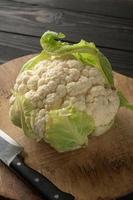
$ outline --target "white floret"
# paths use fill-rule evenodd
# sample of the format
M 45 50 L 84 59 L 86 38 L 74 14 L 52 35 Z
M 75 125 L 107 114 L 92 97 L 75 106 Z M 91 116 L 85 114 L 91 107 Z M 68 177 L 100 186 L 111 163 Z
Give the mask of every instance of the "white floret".
M 76 96 L 78 93 L 78 87 L 77 82 L 75 83 L 76 82 L 72 82 L 68 83 L 66 87 L 67 89 L 67 93 L 71 96 Z
M 77 110 L 86 112 L 91 115 L 94 120 L 96 128 L 92 135 L 99 135 L 104 133 L 108 129 L 109 129 L 119 108 L 119 99 L 117 95 L 116 91 L 105 87 L 105 78 L 101 72 L 97 69 L 93 67 L 84 65 L 83 63 L 77 60 L 73 59 L 62 59 L 53 57 L 52 60 L 47 61 L 43 61 L 38 64 L 34 70 L 28 70 L 21 73 L 18 77 L 15 84 L 14 89 L 15 92 L 19 92 L 25 96 L 35 107 L 38 111 L 36 115 L 34 127 L 37 135 L 38 133 L 41 138 L 45 132 L 45 126 L 48 119 L 48 112 L 53 109 L 55 110 L 66 107 L 72 104 Z M 15 98 L 13 95 L 10 100 L 11 106 L 15 102 Z
M 36 90 L 37 89 L 37 85 L 39 78 L 37 75 L 33 75 L 28 81 L 27 83 L 27 87 L 31 90 Z
M 17 77 L 16 81 L 16 85 L 17 83 L 18 85 L 22 83 L 23 79 L 24 73 L 22 73 Z
M 94 135 L 98 136 L 104 133 L 110 126 L 111 122 L 113 122 L 115 116 L 119 107 L 119 99 L 116 93 L 116 91 L 112 91 L 112 92 L 109 97 L 107 90 L 109 89 L 105 89 L 105 94 L 104 92 L 100 94 L 98 90 L 101 88 L 98 85 L 97 87 L 97 92 L 95 86 L 94 91 L 92 87 L 93 92 L 89 95 L 87 96 L 86 101 L 88 102 L 87 105 L 87 110 L 88 114 L 92 115 L 95 121 L 95 124 L 97 128 L 93 134 Z M 111 102 L 110 103 L 110 98 L 113 98 L 113 101 Z M 103 126 L 104 127 L 106 127 L 104 132 Z
M 45 84 L 46 83 L 45 78 L 46 77 L 41 77 L 38 81 L 38 87 L 40 87 L 40 86 Z
M 61 107 L 63 108 L 69 106 L 70 104 L 70 100 L 65 100 L 62 105 Z
M 16 78 L 16 83 L 19 84 L 23 82 L 23 83 L 27 83 L 27 82 L 29 79 L 33 74 L 31 70 L 26 70 L 28 71 L 25 71 L 18 75 L 17 80 Z
M 49 63 L 49 61 L 48 60 L 44 60 L 40 62 L 36 65 L 36 72 L 41 71 L 42 71 L 47 68 L 46 67 Z
M 73 77 L 72 77 L 68 75 L 68 77 L 67 75 L 65 79 L 66 83 L 71 83 L 73 81 Z
M 79 90 L 82 90 L 84 94 L 85 93 L 86 93 L 88 89 L 90 89 L 92 86 L 92 84 L 90 80 L 89 79 L 89 78 L 82 76 L 81 76 L 78 82 L 79 86 Z
M 58 85 L 57 89 L 56 90 L 57 95 L 61 98 L 65 96 L 67 92 L 66 90 L 66 86 L 64 85 Z
M 19 85 L 18 88 L 18 92 L 22 94 L 25 94 L 28 90 L 27 86 L 25 85 L 27 84 L 23 84 L 23 83 Z
M 74 104 L 75 107 L 80 111 L 86 111 L 86 105 L 85 100 L 85 96 L 78 96 L 75 101 Z
M 37 106 L 37 107 L 41 109 L 42 107 L 43 109 L 44 104 L 43 106 L 43 101 L 39 100 L 38 99 Z
M 63 71 L 62 67 L 58 65 L 56 66 L 53 62 L 53 66 L 51 67 L 52 64 L 49 66 L 45 76 L 46 83 L 47 83 L 51 80 L 55 80 L 61 76 L 61 74 L 62 76 L 64 72 Z
M 18 76 L 16 80 L 16 85 L 23 83 L 22 82 L 22 80 L 20 76 Z
M 92 97 L 101 96 L 101 95 L 105 96 L 107 92 L 104 87 L 105 86 L 103 86 L 99 85 L 101 86 L 96 86 L 92 87 L 92 90 L 91 88 L 90 93 Z
M 58 82 L 59 81 L 54 80 L 56 81 L 49 81 L 47 85 L 48 90 L 51 92 L 55 92 Z
M 68 60 L 67 63 L 68 64 L 68 68 L 75 68 L 81 70 L 84 68 L 83 62 L 82 64 L 80 61 L 73 59 L 70 60 Z
M 84 94 L 84 96 L 86 92 L 91 88 L 92 84 L 90 80 L 86 77 L 85 76 L 81 76 L 79 80 L 77 81 L 79 82 L 71 82 L 67 84 L 67 91 L 70 96 L 76 96 Z
M 78 97 L 73 96 L 75 97 L 66 96 L 68 97 L 66 99 L 71 102 L 72 105 L 76 102 L 77 98 Z
M 78 69 L 72 68 L 73 69 L 69 69 L 69 76 L 72 81 L 77 81 L 79 79 L 80 75 L 80 71 Z
M 27 83 L 30 77 L 28 74 L 24 74 L 23 77 L 22 81 L 24 84 L 28 84 Z
M 29 92 L 25 93 L 25 97 L 31 101 L 33 105 L 37 105 L 37 103 L 39 100 L 39 94 L 34 91 L 30 90 Z
M 43 75 L 42 74 L 46 72 L 47 71 L 47 67 L 49 63 L 49 61 L 43 61 L 39 63 L 36 65 L 36 73 L 39 77 Z
M 69 73 L 69 69 L 65 67 L 64 66 L 63 70 L 65 74 L 68 74 Z
M 80 73 L 84 76 L 89 77 L 89 73 L 90 69 L 89 71 L 90 67 L 89 66 L 89 69 L 87 65 L 86 68 L 82 70 L 82 73 Z
M 96 77 L 90 77 L 89 79 L 93 86 L 98 85 L 104 85 L 105 84 L 105 80 L 104 77 L 100 76 Z
M 96 77 L 100 76 L 100 71 L 93 67 L 89 70 L 89 76 L 92 77 Z
M 46 96 L 50 91 L 48 89 L 47 85 L 43 85 L 39 87 L 37 91 L 38 95 L 39 95 L 40 99 L 44 99 Z
M 58 108 L 60 105 L 62 100 L 59 95 L 58 97 L 58 94 L 54 93 L 53 93 L 49 94 L 48 94 L 46 98 L 46 104 L 45 105 L 47 109 L 51 109 Z

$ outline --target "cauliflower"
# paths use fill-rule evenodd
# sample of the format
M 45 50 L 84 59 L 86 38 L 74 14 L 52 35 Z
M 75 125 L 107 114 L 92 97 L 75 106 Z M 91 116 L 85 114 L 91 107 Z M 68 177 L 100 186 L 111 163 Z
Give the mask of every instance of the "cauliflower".
M 98 58 L 104 61 L 103 66 L 96 65 L 92 65 L 89 51 L 92 55 L 99 51 L 92 43 L 82 43 L 84 53 L 84 48 L 88 48 L 88 60 L 86 64 L 82 57 L 83 55 L 82 50 L 80 55 L 77 47 L 77 53 L 73 53 L 75 46 L 71 46 L 66 43 L 66 50 L 63 50 L 65 44 L 54 40 L 56 32 L 46 32 L 41 39 L 43 49 L 45 46 L 45 53 L 43 52 L 38 56 L 32 59 L 27 63 L 25 64 L 17 78 L 14 86 L 13 93 L 10 99 L 10 118 L 14 124 L 22 128 L 27 136 L 38 139 L 43 139 L 58 151 L 61 152 L 77 149 L 88 144 L 88 136 L 98 136 L 106 132 L 112 125 L 121 103 L 118 93 L 113 84 L 113 77 L 111 73 L 109 62 L 100 53 Z M 57 48 L 50 46 L 50 39 L 57 44 Z M 102 68 L 106 63 L 108 69 L 104 68 L 104 71 Z M 60 51 L 60 46 L 62 43 L 62 48 Z M 49 48 L 46 48 L 49 42 Z M 85 56 L 87 56 L 85 51 Z

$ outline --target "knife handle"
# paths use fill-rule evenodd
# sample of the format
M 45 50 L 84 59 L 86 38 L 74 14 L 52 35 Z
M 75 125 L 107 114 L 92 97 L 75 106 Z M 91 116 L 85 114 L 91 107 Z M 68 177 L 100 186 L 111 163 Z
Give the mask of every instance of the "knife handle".
M 116 199 L 117 200 L 133 200 L 133 193 L 131 193 L 129 194 L 124 196 Z
M 71 194 L 67 193 L 64 192 L 57 188 L 54 184 L 41 174 L 38 172 L 34 170 L 28 166 L 24 163 L 24 159 L 19 155 L 18 154 L 12 162 L 11 162 L 9 167 L 25 180 L 26 182 L 36 189 L 45 200 L 74 200 L 75 198 Z

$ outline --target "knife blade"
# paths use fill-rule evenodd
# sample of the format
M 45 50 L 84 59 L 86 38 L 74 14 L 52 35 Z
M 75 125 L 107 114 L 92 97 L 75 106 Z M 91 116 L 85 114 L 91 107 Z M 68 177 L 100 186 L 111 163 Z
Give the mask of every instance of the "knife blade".
M 37 190 L 40 195 L 46 200 L 74 200 L 75 198 L 74 196 L 68 193 L 62 191 L 54 184 L 44 176 L 38 172 L 31 168 L 26 164 L 25 163 L 23 158 L 21 154 L 22 151 L 24 150 L 22 146 L 20 145 L 9 136 L 3 131 L 0 128 L 0 160 L 5 164 L 11 169 L 25 181 Z

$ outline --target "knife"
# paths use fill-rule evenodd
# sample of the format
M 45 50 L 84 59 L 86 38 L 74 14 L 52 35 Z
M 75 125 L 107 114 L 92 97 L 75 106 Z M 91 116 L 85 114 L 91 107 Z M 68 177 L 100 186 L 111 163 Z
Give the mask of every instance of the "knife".
M 23 147 L 17 143 L 10 137 L 4 132 L 0 129 L 0 160 L 5 164 L 19 176 L 30 185 L 35 189 L 36 189 L 41 196 L 46 200 L 73 200 L 75 199 L 74 196 L 68 193 L 64 192 L 57 188 L 54 184 L 41 174 L 28 166 L 24 163 L 24 160 L 21 154 L 22 150 L 23 152 Z
M 115 199 L 118 200 L 133 200 L 133 193 L 129 193 L 131 194 L 128 194 L 122 197 Z

